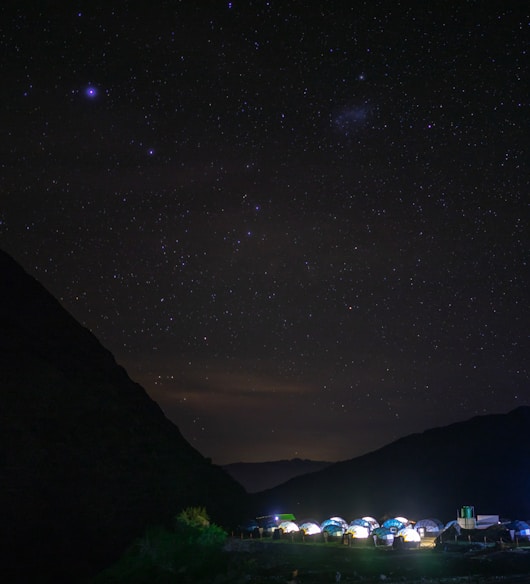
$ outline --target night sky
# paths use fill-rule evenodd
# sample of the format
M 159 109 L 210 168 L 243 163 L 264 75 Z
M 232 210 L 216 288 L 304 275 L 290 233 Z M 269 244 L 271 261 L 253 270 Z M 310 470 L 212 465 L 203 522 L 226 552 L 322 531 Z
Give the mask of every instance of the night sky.
M 336 461 L 356 457 L 411 433 L 489 413 L 503 413 L 530 402 L 529 363 L 529 67 L 530 11 L 525 1 L 383 1 L 310 3 L 278 0 L 218 2 L 193 0 L 177 2 L 73 2 L 65 3 L 9 2 L 0 4 L 1 94 L 0 245 L 85 325 L 148 392 L 193 446 L 216 463 L 302 458 Z

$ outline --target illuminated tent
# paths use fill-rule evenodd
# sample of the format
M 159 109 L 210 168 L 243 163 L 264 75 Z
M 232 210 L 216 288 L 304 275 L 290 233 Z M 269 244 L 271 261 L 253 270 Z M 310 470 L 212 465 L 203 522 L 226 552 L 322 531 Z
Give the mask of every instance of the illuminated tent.
M 363 518 L 357 518 L 350 522 L 350 527 L 353 526 L 357 525 L 362 526 L 369 529 L 371 531 L 373 528 L 373 526 L 367 519 Z
M 363 516 L 362 519 L 363 520 L 368 522 L 371 526 L 371 530 L 376 529 L 374 528 L 380 527 L 380 525 L 376 519 L 370 516 Z
M 345 531 L 345 529 L 343 525 L 333 522 L 328 521 L 321 525 L 321 529 L 322 533 L 326 533 L 330 536 L 339 537 L 343 535 Z
M 420 546 L 421 541 L 421 537 L 418 531 L 411 527 L 404 527 L 395 534 L 395 538 L 400 538 L 403 543 L 404 547 L 411 547 L 416 548 Z
M 342 517 L 338 516 L 334 516 L 330 518 L 331 521 L 335 521 L 338 522 L 347 527 L 348 524 Z
M 404 518 L 392 518 L 387 520 L 383 523 L 383 527 L 388 529 L 393 533 L 395 533 L 401 529 L 405 527 L 408 521 Z M 405 519 L 405 522 L 402 521 L 402 519 Z
M 385 527 L 378 527 L 373 530 L 372 534 L 374 538 L 374 542 L 376 546 L 392 546 L 394 541 L 394 533 L 389 529 Z
M 283 533 L 291 533 L 300 531 L 300 529 L 297 524 L 292 521 L 281 521 L 278 527 Z
M 321 523 L 320 528 L 322 532 L 326 532 L 329 536 L 339 537 L 343 535 L 347 529 L 348 525 L 345 520 L 339 517 L 333 517 L 328 519 Z
M 367 539 L 370 534 L 370 527 L 365 525 L 355 524 L 350 524 L 345 532 L 349 534 L 355 539 Z
M 414 527 L 419 533 L 422 529 L 424 533 L 435 535 L 444 530 L 444 524 L 440 520 L 433 518 L 420 519 L 422 520 L 417 521 Z
M 306 535 L 315 535 L 321 533 L 321 529 L 319 524 L 313 521 L 303 521 L 299 526 L 299 530 L 305 534 Z

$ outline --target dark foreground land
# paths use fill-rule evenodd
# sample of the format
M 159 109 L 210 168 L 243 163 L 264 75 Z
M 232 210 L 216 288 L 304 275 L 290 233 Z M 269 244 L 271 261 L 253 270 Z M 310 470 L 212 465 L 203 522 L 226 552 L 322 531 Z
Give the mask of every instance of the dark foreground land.
M 425 547 L 410 550 L 378 549 L 371 547 L 347 547 L 337 543 L 318 544 L 263 540 L 232 540 L 229 545 L 238 582 L 242 576 L 246 583 L 288 582 L 294 584 L 311 584 L 336 582 L 391 583 L 401 582 L 426 584 L 471 582 L 476 583 L 516 583 L 530 582 L 530 548 L 518 548 L 456 552 L 444 552 Z

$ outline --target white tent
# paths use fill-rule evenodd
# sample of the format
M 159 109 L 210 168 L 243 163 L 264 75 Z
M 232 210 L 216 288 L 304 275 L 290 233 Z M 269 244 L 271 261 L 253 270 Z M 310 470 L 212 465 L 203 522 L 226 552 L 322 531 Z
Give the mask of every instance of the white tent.
M 291 533 L 300 531 L 299 527 L 295 522 L 291 521 L 281 521 L 278 527 L 283 533 Z
M 411 527 L 406 527 L 401 529 L 396 533 L 395 537 L 400 537 L 405 544 L 418 544 L 414 547 L 418 547 L 421 542 L 421 537 L 417 530 Z
M 321 533 L 321 529 L 319 525 L 315 522 L 311 521 L 305 521 L 307 522 L 302 522 L 299 526 L 299 530 L 303 532 L 306 535 L 315 535 Z
M 363 518 L 356 518 L 350 522 L 350 526 L 359 525 L 368 528 L 370 532 L 374 527 L 370 522 Z
M 345 533 L 351 534 L 352 538 L 357 539 L 367 539 L 370 534 L 370 528 L 366 526 L 358 524 L 350 524 L 347 529 Z

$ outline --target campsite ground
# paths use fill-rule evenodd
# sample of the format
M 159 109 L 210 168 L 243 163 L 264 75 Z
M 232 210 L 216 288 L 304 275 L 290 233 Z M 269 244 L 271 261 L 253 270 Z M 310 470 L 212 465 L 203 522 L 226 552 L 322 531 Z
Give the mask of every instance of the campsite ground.
M 471 552 L 452 552 L 436 551 L 427 546 L 413 550 L 378 549 L 371 547 L 351 547 L 335 543 L 294 543 L 287 541 L 274 541 L 270 540 L 255 540 L 231 541 L 234 562 L 240 575 L 243 567 L 247 583 L 289 582 L 299 584 L 315 584 L 336 582 L 391 583 L 420 583 L 424 584 L 469 582 L 484 583 L 500 582 L 504 584 L 530 582 L 530 548 L 523 547 L 499 550 L 482 550 Z

